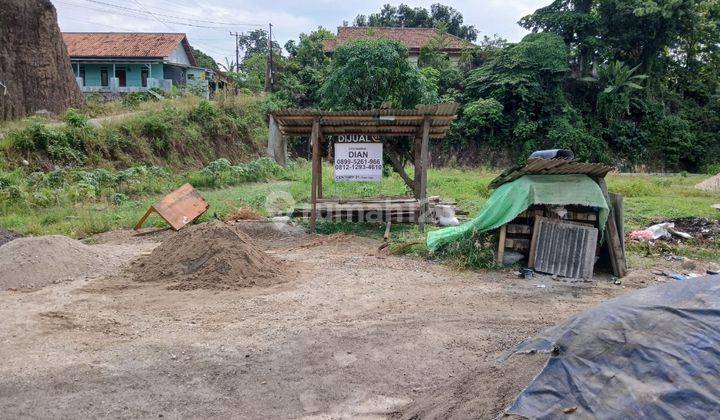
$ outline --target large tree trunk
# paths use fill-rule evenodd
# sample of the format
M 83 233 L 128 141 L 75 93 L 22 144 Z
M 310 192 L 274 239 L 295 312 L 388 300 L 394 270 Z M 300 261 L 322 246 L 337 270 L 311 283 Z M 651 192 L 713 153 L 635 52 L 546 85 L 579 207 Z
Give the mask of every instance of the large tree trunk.
M 63 112 L 70 107 L 82 107 L 84 102 L 83 96 L 76 82 L 68 54 L 57 23 L 56 10 L 49 0 L 0 0 L 0 120 L 8 120 L 22 117 L 43 109 L 58 114 Z

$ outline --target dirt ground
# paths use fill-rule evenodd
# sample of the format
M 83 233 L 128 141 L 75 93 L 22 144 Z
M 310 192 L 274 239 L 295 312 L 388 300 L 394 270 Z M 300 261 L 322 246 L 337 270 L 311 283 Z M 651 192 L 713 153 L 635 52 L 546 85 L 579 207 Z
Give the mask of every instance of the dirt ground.
M 234 290 L 167 290 L 165 283 L 137 283 L 121 268 L 137 257 L 146 256 L 158 242 L 172 240 L 174 233 L 169 231 L 138 237 L 124 230 L 94 237 L 92 242 L 122 263 L 111 276 L 78 278 L 31 291 L 0 291 L 0 409 L 4 417 L 141 417 L 346 418 L 422 417 L 494 418 L 543 366 L 542 357 L 514 357 L 501 366 L 495 359 L 523 339 L 597 303 L 653 282 L 653 276 L 636 272 L 617 286 L 604 276 L 592 283 L 567 283 L 540 276 L 529 280 L 517 279 L 512 271 L 456 272 L 438 264 L 422 260 L 377 254 L 378 241 L 351 236 L 314 237 L 291 229 L 279 233 L 258 222 L 245 222 L 240 225 L 270 254 L 293 268 L 289 282 L 269 287 Z

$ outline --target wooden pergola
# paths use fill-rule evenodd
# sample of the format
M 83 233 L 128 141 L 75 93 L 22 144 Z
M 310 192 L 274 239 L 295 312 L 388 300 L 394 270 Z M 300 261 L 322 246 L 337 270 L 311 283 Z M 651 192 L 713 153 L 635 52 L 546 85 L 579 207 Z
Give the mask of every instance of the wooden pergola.
M 271 120 L 271 132 L 276 128 L 284 136 L 309 136 L 312 149 L 312 173 L 310 226 L 315 231 L 318 199 L 322 199 L 322 185 L 321 144 L 326 140 L 325 136 L 354 134 L 381 137 L 409 137 L 413 139 L 411 150 L 400 150 L 384 140 L 384 151 L 390 158 L 394 169 L 413 192 L 414 196 L 420 203 L 422 217 L 418 217 L 418 223 L 423 230 L 427 211 L 427 176 L 429 139 L 444 139 L 450 126 L 456 116 L 457 106 L 456 102 L 432 105 L 419 105 L 414 109 L 395 109 L 385 108 L 370 110 L 340 112 L 299 109 L 288 109 L 273 113 Z M 414 163 L 414 176 L 412 179 L 405 171 L 405 164 L 408 160 Z

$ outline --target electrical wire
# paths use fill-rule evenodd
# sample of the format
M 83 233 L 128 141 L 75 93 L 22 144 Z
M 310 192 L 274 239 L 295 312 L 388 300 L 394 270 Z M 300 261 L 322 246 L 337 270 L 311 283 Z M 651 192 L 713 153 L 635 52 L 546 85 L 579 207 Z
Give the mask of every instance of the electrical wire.
M 174 19 L 183 19 L 196 22 L 230 26 L 256 26 L 261 27 L 265 24 L 245 22 L 227 22 L 207 20 L 199 19 L 187 16 L 168 15 L 168 14 L 152 12 L 137 1 L 133 0 L 144 10 L 140 10 L 108 3 L 98 0 L 81 0 L 88 2 L 119 9 L 136 12 L 147 13 L 160 17 Z
M 114 15 L 131 17 L 139 19 L 152 20 L 158 20 L 153 16 L 148 16 L 149 13 L 139 12 L 134 12 L 115 10 L 110 10 L 98 7 L 61 0 L 54 0 L 55 3 L 64 4 L 73 7 L 83 8 L 83 10 L 91 10 Z M 199 25 L 173 20 L 165 19 L 161 22 L 165 23 L 196 28 L 215 30 L 219 32 L 225 32 L 228 27 L 223 27 L 203 25 Z M 173 31 L 177 32 L 179 31 L 175 30 Z

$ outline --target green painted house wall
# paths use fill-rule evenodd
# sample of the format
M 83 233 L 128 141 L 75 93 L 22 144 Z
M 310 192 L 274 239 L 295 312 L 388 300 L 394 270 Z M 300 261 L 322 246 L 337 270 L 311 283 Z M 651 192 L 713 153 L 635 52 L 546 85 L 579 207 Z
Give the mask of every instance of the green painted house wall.
M 84 86 L 93 87 L 101 87 L 101 68 L 107 68 L 108 78 L 114 77 L 113 72 L 113 63 L 106 64 L 80 64 L 80 68 L 84 69 L 85 81 Z M 142 87 L 142 69 L 148 67 L 144 64 L 115 64 L 115 69 L 125 68 L 126 72 L 126 87 Z M 163 79 L 164 63 L 151 64 L 152 70 L 148 76 L 157 79 Z M 77 76 L 78 74 L 77 64 L 72 67 Z

